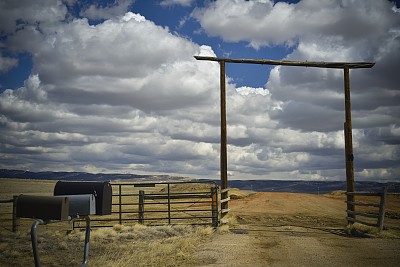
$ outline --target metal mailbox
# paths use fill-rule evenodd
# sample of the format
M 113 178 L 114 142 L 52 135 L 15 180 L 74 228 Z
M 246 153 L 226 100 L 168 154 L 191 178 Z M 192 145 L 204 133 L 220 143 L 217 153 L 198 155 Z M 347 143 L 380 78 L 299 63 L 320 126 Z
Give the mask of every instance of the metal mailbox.
M 67 197 L 42 196 L 26 195 L 19 195 L 17 199 L 16 216 L 22 218 L 29 218 L 40 219 L 45 221 L 56 220 L 68 220 L 69 210 L 69 201 Z
M 54 196 L 57 197 L 67 197 L 69 201 L 69 210 L 68 215 L 72 218 L 77 218 L 81 216 L 93 215 L 96 214 L 96 207 L 95 198 L 93 194 L 85 194 L 81 195 L 72 195 Z
M 71 195 L 76 195 L 91 194 L 95 195 L 96 209 L 95 215 L 110 215 L 112 210 L 112 188 L 110 182 L 87 182 L 65 181 L 58 181 L 55 186 L 54 191 L 54 196 Z

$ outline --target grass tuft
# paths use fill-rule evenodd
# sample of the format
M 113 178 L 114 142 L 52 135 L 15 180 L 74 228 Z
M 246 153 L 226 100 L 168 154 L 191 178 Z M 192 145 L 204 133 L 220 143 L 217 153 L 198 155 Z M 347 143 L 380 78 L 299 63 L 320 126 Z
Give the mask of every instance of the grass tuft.
M 230 228 L 229 225 L 223 225 L 219 227 L 218 226 L 217 232 L 220 234 L 225 234 L 230 232 Z
M 376 227 L 373 227 L 365 225 L 359 223 L 355 223 L 347 226 L 347 232 L 357 236 L 369 237 L 390 238 L 400 238 L 398 231 L 385 230 L 381 231 Z
M 345 195 L 346 191 L 342 190 L 337 190 L 330 192 L 329 195 L 338 196 L 340 196 Z
M 61 250 L 67 250 L 68 249 L 68 245 L 66 241 L 60 241 L 62 242 L 58 243 L 58 248 Z
M 237 220 L 236 216 L 231 213 L 227 213 L 229 214 L 225 215 L 223 219 L 221 219 L 222 225 L 229 226 L 227 227 L 232 228 L 238 225 L 239 224 Z
M 103 240 L 101 241 L 112 239 L 118 235 L 118 233 L 112 228 L 108 228 L 104 227 L 106 228 L 100 228 L 93 231 L 92 232 L 90 236 L 90 239 L 95 241 L 99 240 Z M 82 235 L 82 240 L 84 240 L 85 236 L 86 235 Z
M 256 192 L 247 190 L 243 190 L 236 188 L 231 188 L 229 192 L 229 195 L 232 200 L 245 198 L 254 194 Z

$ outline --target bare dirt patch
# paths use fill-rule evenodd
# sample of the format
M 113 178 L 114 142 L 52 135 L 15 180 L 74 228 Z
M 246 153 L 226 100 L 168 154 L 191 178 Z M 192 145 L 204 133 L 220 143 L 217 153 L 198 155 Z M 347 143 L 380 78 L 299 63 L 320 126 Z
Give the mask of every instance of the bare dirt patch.
M 207 259 L 209 263 L 201 266 L 316 266 L 397 266 L 400 261 L 400 238 L 363 238 L 349 236 L 346 231 L 345 210 L 345 197 L 341 195 L 321 195 L 278 193 L 257 193 L 247 197 L 230 201 L 231 214 L 235 216 L 236 222 L 231 228 L 231 232 L 224 235 L 215 235 L 212 241 L 200 250 L 199 255 Z M 393 218 L 387 218 L 387 228 L 394 233 L 393 237 L 400 232 L 400 220 Z M 400 199 L 389 196 L 388 207 L 389 212 L 397 214 L 399 210 Z

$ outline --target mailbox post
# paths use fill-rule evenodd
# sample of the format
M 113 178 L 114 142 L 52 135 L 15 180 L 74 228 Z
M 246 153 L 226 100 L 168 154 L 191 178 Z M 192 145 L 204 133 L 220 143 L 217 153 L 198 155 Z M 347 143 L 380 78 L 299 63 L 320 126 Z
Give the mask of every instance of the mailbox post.
M 69 220 L 73 220 L 80 217 L 84 217 L 86 222 L 86 227 L 83 262 L 81 266 L 86 266 L 88 261 L 90 234 L 90 215 L 106 215 L 111 214 L 112 202 L 112 192 L 110 182 L 66 182 L 58 181 L 54 190 L 54 196 L 44 196 L 22 195 L 18 196 L 16 203 L 16 216 L 22 218 L 31 218 L 36 219 L 31 228 L 31 238 L 35 267 L 40 267 L 40 259 L 38 251 L 37 232 L 38 225 Z

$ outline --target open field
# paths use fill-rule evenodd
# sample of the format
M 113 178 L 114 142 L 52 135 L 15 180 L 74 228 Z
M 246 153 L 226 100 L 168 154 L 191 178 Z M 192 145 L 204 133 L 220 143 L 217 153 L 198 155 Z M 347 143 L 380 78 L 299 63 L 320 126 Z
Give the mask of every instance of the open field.
M 216 231 L 209 227 L 173 226 L 146 227 L 135 223 L 93 230 L 91 236 L 89 266 L 249 266 L 398 266 L 400 259 L 400 196 L 388 195 L 387 208 L 388 216 L 385 220 L 385 231 L 376 238 L 351 237 L 346 234 L 345 196 L 341 194 L 316 195 L 285 193 L 256 193 L 237 190 L 232 190 L 230 203 L 231 212 L 227 219 L 229 223 Z M 39 249 L 43 266 L 78 266 L 82 260 L 84 232 L 71 231 L 71 226 L 67 221 L 38 227 Z M 27 220 L 18 233 L 11 233 L 9 226 L 4 226 L 4 220 L 0 221 L 0 266 L 32 266 L 33 262 L 29 232 L 29 225 L 33 220 Z M 54 181 L 41 181 L 0 179 L 0 199 L 6 199 L 21 193 L 51 195 L 54 187 Z M 4 218 L 5 204 L 0 204 L 0 219 Z

